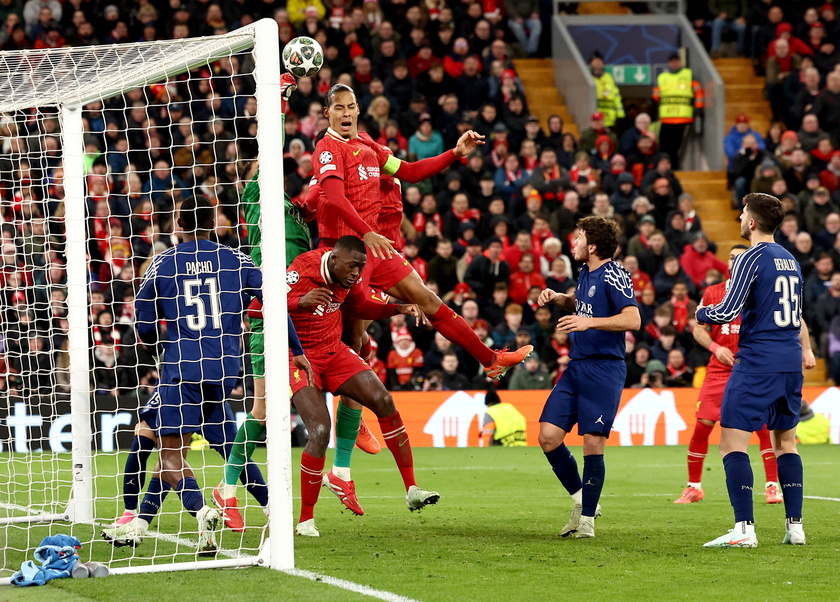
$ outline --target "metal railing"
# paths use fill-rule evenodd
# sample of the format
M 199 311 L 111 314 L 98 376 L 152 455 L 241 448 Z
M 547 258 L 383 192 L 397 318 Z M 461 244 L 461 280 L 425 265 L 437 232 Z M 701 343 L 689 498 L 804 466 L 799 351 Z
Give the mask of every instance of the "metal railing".
M 632 3 L 664 5 L 675 5 L 674 9 L 677 13 L 684 14 L 686 10 L 686 0 L 658 0 L 654 2 L 650 2 L 647 0 L 622 0 L 622 4 Z M 573 1 L 554 0 L 553 5 L 555 15 L 559 13 L 558 4 L 575 4 L 598 3 L 605 1 L 603 0 L 571 0 Z

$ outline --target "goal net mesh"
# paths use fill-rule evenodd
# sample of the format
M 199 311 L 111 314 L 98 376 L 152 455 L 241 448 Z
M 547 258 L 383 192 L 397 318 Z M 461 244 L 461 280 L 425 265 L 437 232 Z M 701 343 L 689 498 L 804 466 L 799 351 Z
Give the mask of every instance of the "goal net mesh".
M 117 46 L 0 53 L 0 365 L 0 578 L 9 578 L 45 536 L 62 533 L 77 536 L 83 544 L 81 560 L 96 560 L 117 568 L 196 560 L 197 523 L 183 508 L 174 490 L 168 495 L 142 546 L 115 548 L 102 540 L 99 533 L 139 500 L 125 500 L 123 473 L 137 422 L 137 411 L 153 394 L 159 375 L 152 355 L 137 340 L 134 327 L 134 294 L 153 256 L 176 244 L 174 216 L 180 202 L 195 194 L 206 194 L 216 206 L 216 228 L 210 239 L 249 252 L 240 200 L 258 157 L 253 32 L 241 31 L 218 37 Z M 84 262 L 87 281 L 87 326 L 92 442 L 93 525 L 53 519 L 64 516 L 73 496 L 74 467 L 72 457 L 71 408 L 67 270 L 72 262 Z M 260 504 L 240 486 L 238 496 L 248 529 L 244 534 L 223 530 L 218 558 L 248 558 L 258 552 L 267 519 Z M 65 158 L 70 153 L 62 121 L 62 105 L 82 107 L 84 200 L 65 196 Z M 212 489 L 222 478 L 223 457 L 203 440 L 195 438 L 188 458 L 208 504 L 212 505 Z M 253 386 L 246 353 L 240 377 L 229 403 L 233 420 L 242 422 Z M 69 257 L 66 242 L 69 229 L 85 228 L 86 257 Z M 151 450 L 144 470 L 128 476 L 148 485 L 159 455 Z M 84 225 L 64 219 L 70 202 L 84 202 Z

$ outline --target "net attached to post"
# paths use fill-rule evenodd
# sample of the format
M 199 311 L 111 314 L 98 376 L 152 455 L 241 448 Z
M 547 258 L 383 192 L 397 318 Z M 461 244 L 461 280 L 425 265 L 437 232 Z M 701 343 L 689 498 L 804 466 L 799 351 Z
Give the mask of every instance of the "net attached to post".
M 124 478 L 128 451 L 133 445 L 138 410 L 154 396 L 160 375 L 154 354 L 136 339 L 134 297 L 152 259 L 177 243 L 175 216 L 181 201 L 199 193 L 207 196 L 215 205 L 214 241 L 249 253 L 240 196 L 258 160 L 254 28 L 215 37 L 109 46 L 0 53 L 0 459 L 0 580 L 10 576 L 47 534 L 70 533 L 83 541 L 82 560 L 95 560 L 125 572 L 187 568 L 196 560 L 197 522 L 185 511 L 175 491 L 169 493 L 141 546 L 114 548 L 99 533 L 133 507 L 137 512 L 158 460 L 157 449 L 144 452 L 145 467 L 134 464 Z M 220 531 L 217 566 L 254 565 L 266 531 L 265 487 L 253 486 L 257 499 L 240 486 L 240 506 L 248 531 Z M 195 436 L 188 457 L 207 503 L 212 506 L 212 489 L 221 480 L 228 439 L 213 444 Z M 234 431 L 245 415 L 253 389 L 245 336 L 240 339 L 241 370 L 228 400 Z M 74 396 L 89 404 L 90 437 L 73 438 Z M 197 303 L 213 303 L 212 291 L 196 291 Z M 85 343 L 81 352 L 72 346 L 73 332 Z M 68 251 L 75 239 L 83 251 L 75 255 Z M 215 431 L 231 434 L 220 421 Z M 67 130 L 81 119 L 81 131 Z M 266 454 L 259 450 L 254 458 L 263 462 Z M 83 274 L 81 282 L 73 282 L 73 274 Z

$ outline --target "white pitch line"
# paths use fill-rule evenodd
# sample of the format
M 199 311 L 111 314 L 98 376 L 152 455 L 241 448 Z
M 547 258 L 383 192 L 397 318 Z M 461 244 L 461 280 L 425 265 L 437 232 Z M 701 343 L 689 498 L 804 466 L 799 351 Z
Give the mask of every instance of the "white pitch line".
M 840 498 L 831 497 L 815 496 L 811 496 L 807 495 L 803 498 L 815 500 L 830 501 L 840 502 Z
M 355 583 L 350 581 L 295 568 L 282 571 L 291 575 L 308 579 L 312 581 L 321 582 L 350 591 L 389 602 L 419 602 L 416 600 L 390 592 Z

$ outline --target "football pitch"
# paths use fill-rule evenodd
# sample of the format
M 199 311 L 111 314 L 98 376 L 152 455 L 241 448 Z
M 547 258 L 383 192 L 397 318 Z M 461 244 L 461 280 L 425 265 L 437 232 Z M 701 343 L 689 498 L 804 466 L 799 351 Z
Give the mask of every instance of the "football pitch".
M 758 549 L 703 549 L 701 544 L 725 532 L 733 523 L 717 447 L 711 448 L 704 475 L 705 501 L 689 505 L 673 505 L 685 484 L 685 447 L 612 447 L 606 451 L 607 475 L 602 501 L 603 516 L 596 521 L 596 539 L 584 540 L 559 538 L 571 504 L 538 448 L 416 449 L 415 456 L 419 484 L 441 492 L 440 504 L 412 514 L 406 509 L 400 478 L 386 449 L 375 458 L 356 451 L 353 470 L 365 517 L 342 513 L 338 500 L 324 489 L 315 514 L 321 538 L 295 538 L 296 567 L 308 572 L 309 579 L 260 568 L 111 576 L 103 579 L 56 580 L 43 587 L 24 588 L 0 587 L 0 600 L 74 601 L 87 600 L 370 600 L 358 586 L 370 587 L 380 599 L 437 601 L 602 599 L 615 600 L 737 599 L 742 600 L 788 599 L 837 600 L 840 583 L 836 573 L 840 552 L 840 492 L 837 485 L 840 446 L 801 446 L 805 470 L 805 528 L 809 544 L 803 547 L 782 546 L 784 507 L 764 504 L 762 467 L 756 446 L 750 448 L 756 480 L 755 503 Z M 145 542 L 138 550 L 92 546 L 93 560 L 150 555 L 158 544 Z M 4 549 L 27 547 L 23 529 L 4 529 Z M 35 546 L 43 535 L 68 531 L 67 525 L 38 526 Z M 240 537 L 251 548 L 258 544 L 261 530 L 255 527 Z M 207 499 L 217 474 L 207 473 L 203 482 Z M 231 550 L 238 535 L 227 532 L 221 546 Z M 180 501 L 173 495 L 166 500 L 165 510 L 176 510 Z M 333 578 L 345 587 L 356 585 L 356 592 L 334 585 Z M 261 524 L 252 511 L 245 521 Z M 167 522 L 155 527 L 173 532 Z M 96 495 L 110 495 L 102 485 Z

